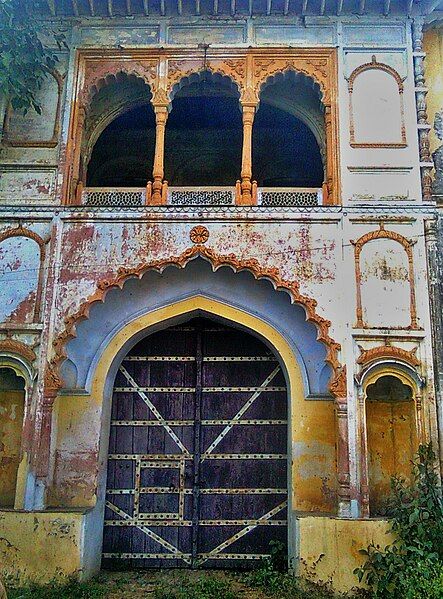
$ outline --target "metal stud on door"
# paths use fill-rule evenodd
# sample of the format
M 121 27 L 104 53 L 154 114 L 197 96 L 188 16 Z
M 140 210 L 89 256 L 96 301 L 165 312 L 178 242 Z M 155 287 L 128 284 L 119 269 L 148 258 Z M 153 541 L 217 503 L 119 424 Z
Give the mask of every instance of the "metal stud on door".
M 277 360 L 261 342 L 251 335 L 202 319 L 195 319 L 186 325 L 155 333 L 138 344 L 123 361 L 116 379 L 113 398 L 105 518 L 103 563 L 105 567 L 125 563 L 130 567 L 247 567 L 269 552 L 269 541 L 279 539 L 285 546 L 287 541 L 287 397 L 285 381 Z

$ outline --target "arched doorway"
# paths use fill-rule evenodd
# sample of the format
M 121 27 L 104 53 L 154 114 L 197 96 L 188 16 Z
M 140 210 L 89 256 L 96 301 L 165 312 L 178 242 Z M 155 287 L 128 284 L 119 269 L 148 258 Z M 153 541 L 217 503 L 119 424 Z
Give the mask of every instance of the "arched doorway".
M 155 567 L 215 567 L 230 568 L 249 567 L 269 551 L 271 541 L 279 541 L 287 548 L 287 516 L 288 490 L 287 442 L 288 401 L 286 381 L 277 358 L 265 344 L 253 335 L 213 320 L 199 317 L 154 333 L 138 342 L 122 361 L 114 385 L 108 458 L 103 553 L 104 566 Z
M 12 368 L 0 367 L 0 508 L 12 508 L 21 502 L 16 494 L 18 474 L 21 459 L 22 433 L 25 408 L 25 380 L 15 372 Z

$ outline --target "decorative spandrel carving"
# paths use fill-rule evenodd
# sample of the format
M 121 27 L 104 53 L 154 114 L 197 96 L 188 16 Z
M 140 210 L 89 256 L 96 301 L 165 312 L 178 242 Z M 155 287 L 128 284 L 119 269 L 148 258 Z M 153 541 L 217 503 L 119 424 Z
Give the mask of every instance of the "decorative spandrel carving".
M 443 195 L 443 143 L 432 153 L 435 169 L 435 178 L 433 184 L 433 193 L 436 195 Z M 436 113 L 434 123 L 434 130 L 439 140 L 443 141 L 443 108 L 441 108 L 439 112 Z

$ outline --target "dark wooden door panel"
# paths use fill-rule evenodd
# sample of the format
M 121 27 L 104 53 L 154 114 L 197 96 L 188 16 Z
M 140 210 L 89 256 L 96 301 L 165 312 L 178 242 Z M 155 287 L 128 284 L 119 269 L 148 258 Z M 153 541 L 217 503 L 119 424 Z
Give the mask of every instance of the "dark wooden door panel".
M 115 381 L 110 436 L 103 555 L 103 566 L 125 565 L 131 567 L 248 567 L 268 553 L 270 540 L 287 541 L 287 397 L 285 380 L 277 361 L 265 345 L 251 335 L 202 319 L 196 319 L 188 324 L 153 334 L 140 342 L 123 361 Z

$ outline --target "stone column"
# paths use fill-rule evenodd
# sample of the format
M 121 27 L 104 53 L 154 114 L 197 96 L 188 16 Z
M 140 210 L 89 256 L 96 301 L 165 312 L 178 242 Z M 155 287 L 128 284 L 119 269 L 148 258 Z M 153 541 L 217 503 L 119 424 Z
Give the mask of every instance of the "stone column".
M 154 162 L 152 175 L 153 179 L 152 188 L 148 183 L 147 194 L 147 203 L 153 205 L 160 205 L 166 203 L 166 197 L 167 183 L 164 179 L 164 153 L 165 131 L 168 114 L 169 102 L 165 90 L 158 90 L 153 98 L 152 102 L 154 109 L 156 121 L 156 136 Z
M 258 103 L 258 99 L 256 94 L 251 88 L 245 91 L 241 100 L 243 123 L 243 135 L 242 158 L 240 192 L 236 199 L 236 203 L 240 205 L 254 205 L 257 203 L 256 192 L 256 183 L 252 181 L 252 133 L 254 117 Z
M 426 54 L 423 50 L 423 33 L 424 17 L 414 17 L 412 28 L 413 53 L 414 75 L 418 134 L 419 146 L 419 152 L 423 200 L 428 201 L 432 201 L 432 178 L 433 162 L 431 158 L 430 151 L 429 132 L 431 128 L 427 120 L 427 107 L 426 96 L 428 92 L 428 88 L 426 87 L 424 61 Z
M 337 429 L 337 464 L 338 490 L 338 516 L 346 518 L 351 518 L 350 466 L 349 453 L 348 424 L 347 385 L 346 366 L 338 368 L 329 386 L 329 390 L 335 399 L 335 405 Z
M 62 382 L 51 365 L 47 364 L 44 378 L 42 398 L 39 404 L 35 420 L 36 432 L 39 431 L 34 445 L 33 460 L 33 470 L 36 479 L 35 486 L 35 502 L 34 509 L 42 509 L 46 507 L 46 493 L 50 471 L 50 460 L 52 428 L 53 406 L 58 391 L 62 386 Z
M 359 386 L 358 395 L 358 422 L 359 440 L 360 462 L 360 482 L 361 504 L 361 518 L 367 518 L 370 516 L 369 503 L 369 483 L 368 460 L 367 430 L 366 413 L 366 407 L 365 394 L 363 389 Z
M 84 106 L 79 106 L 76 119 L 76 125 L 73 154 L 71 176 L 71 182 L 69 186 L 69 194 L 68 203 L 81 205 L 83 186 L 83 181 L 80 180 L 80 174 L 81 156 L 83 132 L 86 118 L 86 111 Z
M 323 186 L 323 205 L 329 205 L 334 203 L 333 194 L 333 170 L 334 164 L 333 145 L 332 114 L 331 105 L 327 104 L 325 107 L 325 121 L 326 143 L 326 179 Z
M 424 221 L 425 227 L 425 239 L 430 306 L 432 343 L 433 349 L 433 364 L 436 396 L 437 400 L 437 422 L 440 438 L 443 439 L 443 404 L 442 400 L 443 386 L 443 262 L 439 249 L 443 234 L 443 227 L 439 217 L 436 219 L 428 219 Z M 420 417 L 421 433 L 420 442 L 424 442 L 425 438 L 423 427 L 423 412 L 420 399 L 420 406 L 416 399 L 417 411 L 417 418 Z M 443 471 L 443 444 L 440 442 L 440 463 Z

